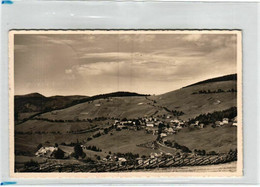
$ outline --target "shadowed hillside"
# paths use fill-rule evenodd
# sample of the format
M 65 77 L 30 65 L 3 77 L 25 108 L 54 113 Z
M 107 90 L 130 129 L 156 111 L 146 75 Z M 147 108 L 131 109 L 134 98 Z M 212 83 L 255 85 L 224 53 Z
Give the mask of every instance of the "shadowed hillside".
M 220 77 L 209 79 L 195 83 L 196 84 L 192 84 L 184 87 L 182 88 L 185 88 L 197 85 L 208 83 L 218 82 L 227 81 L 232 81 L 232 80 L 236 81 L 237 79 L 237 74 L 230 74 L 232 75 L 227 75 Z
M 56 96 L 46 97 L 38 93 L 30 93 L 32 94 L 22 95 L 18 95 L 14 97 L 14 102 L 15 120 L 17 121 L 21 121 L 25 119 L 35 115 L 38 113 L 47 112 L 55 109 L 59 109 L 64 108 L 70 106 L 73 101 L 85 98 L 87 98 L 87 96 L 76 96 L 78 95 L 72 96 Z

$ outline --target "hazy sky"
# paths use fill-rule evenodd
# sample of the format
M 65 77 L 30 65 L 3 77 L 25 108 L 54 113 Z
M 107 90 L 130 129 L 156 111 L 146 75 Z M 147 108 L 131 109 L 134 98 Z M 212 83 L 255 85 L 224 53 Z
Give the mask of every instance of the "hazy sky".
M 129 91 L 150 94 L 160 94 L 174 90 L 195 82 L 210 78 L 229 74 L 236 73 L 236 35 L 224 34 L 137 34 L 96 34 L 92 35 L 88 34 L 54 34 L 50 35 L 42 34 L 15 34 L 15 42 L 14 59 L 15 87 L 15 94 L 25 94 L 34 92 L 38 92 L 46 96 L 57 95 L 93 95 L 118 91 Z

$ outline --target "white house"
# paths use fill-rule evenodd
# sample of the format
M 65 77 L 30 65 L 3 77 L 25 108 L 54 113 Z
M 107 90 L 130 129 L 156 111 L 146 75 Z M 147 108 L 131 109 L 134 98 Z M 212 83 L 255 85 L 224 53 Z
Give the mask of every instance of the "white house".
M 176 128 L 176 130 L 178 130 L 182 129 L 182 127 L 178 125 Z
M 200 123 L 199 126 L 201 129 L 204 128 L 204 124 L 202 123 Z
M 174 134 L 176 132 L 172 129 L 174 128 L 169 127 L 171 128 L 167 128 L 166 130 L 168 134 Z
M 122 158 L 118 158 L 118 161 L 120 166 L 125 164 L 127 160 L 125 158 L 121 157 Z
M 38 157 L 52 157 L 53 152 L 58 150 L 58 147 L 42 147 L 34 154 Z
M 224 123 L 222 124 L 228 124 L 229 120 L 228 118 L 223 118 L 222 122 Z
M 167 137 L 167 134 L 165 133 L 161 133 L 160 135 L 161 139 L 163 137 Z
M 146 126 L 149 127 L 154 127 L 154 124 L 152 123 L 147 123 Z

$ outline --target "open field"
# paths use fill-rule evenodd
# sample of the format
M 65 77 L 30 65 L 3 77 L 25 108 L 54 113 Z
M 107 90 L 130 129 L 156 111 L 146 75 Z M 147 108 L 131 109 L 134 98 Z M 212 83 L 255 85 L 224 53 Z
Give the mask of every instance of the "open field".
M 176 110 L 183 111 L 185 114 L 179 118 L 186 120 L 194 117 L 204 113 L 211 113 L 211 112 L 224 110 L 237 105 L 236 100 L 236 92 L 211 93 L 209 94 L 192 94 L 193 92 L 197 92 L 200 90 L 210 90 L 212 91 L 220 89 L 224 90 L 224 91 L 232 89 L 236 89 L 237 83 L 236 81 L 226 81 L 222 82 L 218 82 L 202 84 L 176 90 L 162 95 L 156 96 L 154 98 L 157 102 L 158 105 L 165 106 L 171 110 Z
M 130 130 L 126 130 L 116 131 L 114 130 L 110 132 L 114 135 L 106 134 L 108 135 L 103 135 L 88 142 L 84 145 L 94 145 L 100 148 L 104 151 L 108 152 L 110 151 L 113 153 L 119 153 L 117 152 L 124 153 L 131 152 L 134 154 L 144 155 L 148 155 L 152 152 L 159 152 L 158 150 L 148 149 L 150 148 L 138 147 L 137 145 L 153 141 L 155 141 L 155 140 L 157 136 L 150 134 L 145 134 L 147 133 L 143 130 L 137 131 Z
M 209 172 L 236 172 L 237 164 L 237 162 L 235 161 L 233 162 L 232 162 L 221 164 L 214 165 L 198 166 L 191 166 L 175 167 L 163 168 L 159 168 L 147 170 L 138 170 L 138 172 L 150 171 L 155 172 L 192 172 L 201 173 L 205 173 L 205 177 Z
M 167 139 L 176 141 L 178 144 L 187 146 L 190 150 L 198 149 L 203 150 L 203 148 L 206 152 L 213 151 L 220 153 L 227 152 L 231 149 L 235 150 L 237 147 L 237 128 L 233 126 L 226 126 L 215 128 L 210 127 L 212 126 L 207 126 L 206 128 L 200 129 L 194 129 L 190 130 L 189 128 L 185 128 L 175 135 L 168 136 Z

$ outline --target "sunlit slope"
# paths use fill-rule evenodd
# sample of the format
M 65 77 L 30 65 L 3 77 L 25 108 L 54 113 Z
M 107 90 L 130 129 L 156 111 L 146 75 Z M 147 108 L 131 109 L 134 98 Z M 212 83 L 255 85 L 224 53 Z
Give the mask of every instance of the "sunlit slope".
M 133 118 L 142 117 L 146 115 L 149 116 L 156 112 L 156 108 L 147 104 L 149 101 L 143 96 L 136 97 L 117 97 L 106 99 L 99 99 L 94 101 L 82 103 L 68 108 L 51 112 L 46 113 L 39 116 L 43 118 L 53 119 L 74 120 L 78 119 L 82 120 L 83 119 L 92 119 L 100 117 L 117 118 Z
M 204 113 L 223 110 L 236 106 L 237 92 L 227 92 L 232 89 L 236 90 L 236 80 L 229 81 L 214 82 L 191 86 L 170 92 L 162 95 L 154 96 L 149 96 L 148 99 L 144 96 L 130 97 L 117 97 L 105 99 L 100 99 L 75 105 L 67 108 L 46 113 L 41 115 L 42 118 L 67 120 L 88 119 L 93 119 L 98 117 L 121 118 L 135 118 L 155 115 L 172 114 L 163 108 L 165 107 L 170 110 L 174 110 L 183 111 L 185 114 L 179 117 L 186 120 L 188 119 Z M 219 88 L 225 92 L 204 94 L 192 94 L 203 90 L 217 91 Z
M 170 110 L 174 110 L 183 111 L 185 114 L 180 118 L 186 119 L 191 118 L 204 113 L 211 113 L 209 112 L 224 110 L 237 105 L 237 92 L 226 92 L 232 89 L 236 90 L 237 86 L 237 80 L 232 80 L 230 81 L 214 82 L 202 84 L 184 88 L 154 97 L 152 98 L 156 100 L 157 105 L 165 106 Z M 200 90 L 213 91 L 219 90 L 218 89 L 225 91 L 220 93 L 198 94 L 192 94 L 195 92 L 199 92 Z

